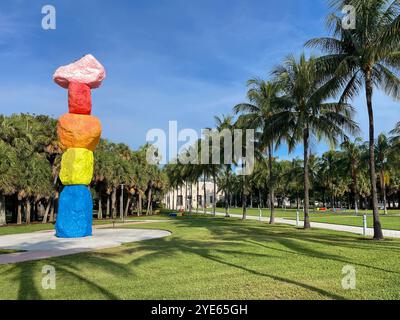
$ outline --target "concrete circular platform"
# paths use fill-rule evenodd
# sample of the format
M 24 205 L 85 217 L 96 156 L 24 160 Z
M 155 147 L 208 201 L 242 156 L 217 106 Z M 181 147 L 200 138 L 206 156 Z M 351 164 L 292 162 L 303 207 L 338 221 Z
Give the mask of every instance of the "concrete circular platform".
M 170 232 L 161 230 L 139 229 L 125 229 L 112 228 L 108 229 L 93 229 L 93 236 L 84 238 L 74 239 L 62 239 L 55 237 L 54 230 L 29 233 L 0 236 L 0 249 L 11 250 L 26 251 L 7 254 L 0 254 L 0 264 L 4 264 L 43 259 L 53 257 L 61 256 L 83 252 L 93 251 L 95 250 L 120 246 L 121 244 L 165 237 L 170 235 Z

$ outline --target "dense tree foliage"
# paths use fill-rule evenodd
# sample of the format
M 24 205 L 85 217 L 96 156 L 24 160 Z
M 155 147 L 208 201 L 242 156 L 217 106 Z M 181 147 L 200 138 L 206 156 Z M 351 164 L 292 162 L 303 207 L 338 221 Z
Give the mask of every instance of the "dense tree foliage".
M 54 221 L 56 216 L 58 195 L 62 191 L 62 186 L 58 178 L 62 153 L 58 146 L 56 130 L 56 120 L 46 116 L 40 116 L 25 114 L 0 117 L 0 224 L 5 224 L 6 220 L 20 224 L 24 222 L 29 223 L 33 220 L 39 220 L 45 223 Z M 95 207 L 99 219 L 106 218 L 121 218 L 133 213 L 140 215 L 144 213 L 149 214 L 153 213 L 153 203 L 161 200 L 162 193 L 166 186 L 166 178 L 163 172 L 157 166 L 148 164 L 146 160 L 147 145 L 133 152 L 127 145 L 113 143 L 102 139 L 95 153 L 95 160 L 94 177 L 91 185 L 96 203 Z M 146 205 L 146 211 L 143 211 L 144 200 Z

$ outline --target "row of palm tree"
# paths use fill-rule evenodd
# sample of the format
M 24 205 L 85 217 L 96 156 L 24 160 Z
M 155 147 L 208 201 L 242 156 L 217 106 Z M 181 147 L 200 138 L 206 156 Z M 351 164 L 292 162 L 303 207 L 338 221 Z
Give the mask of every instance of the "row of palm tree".
M 285 209 L 288 204 L 290 207 L 304 210 L 304 160 L 296 158 L 290 161 L 274 157 L 270 160 L 269 152 L 257 154 L 257 158 L 254 170 L 251 175 L 245 177 L 237 175 L 230 164 L 210 165 L 217 168 L 217 175 L 213 198 L 216 199 L 216 192 L 224 194 L 223 200 L 218 203 L 218 207 L 224 208 L 228 215 L 230 208 L 242 206 L 245 220 L 247 207 L 256 208 L 270 208 L 270 223 L 274 223 L 274 214 L 276 206 Z M 361 209 L 366 210 L 372 207 L 372 192 L 369 179 L 369 141 L 365 142 L 360 138 L 353 139 L 345 138 L 338 149 L 331 149 L 320 156 L 310 153 L 308 157 L 309 167 L 308 171 L 310 188 L 310 203 L 314 212 L 318 207 L 322 207 L 354 210 L 357 215 Z M 400 158 L 400 122 L 390 135 L 380 134 L 375 142 L 376 165 L 378 173 L 378 192 L 383 213 L 387 214 L 389 208 L 400 208 L 400 172 L 399 168 Z M 166 203 L 172 203 L 171 209 L 179 209 L 177 196 L 183 197 L 186 210 L 207 213 L 207 203 L 201 201 L 201 211 L 198 202 L 195 209 L 191 204 L 193 196 L 192 191 L 195 185 L 197 200 L 201 196 L 203 200 L 207 194 L 206 190 L 201 190 L 205 185 L 203 180 L 209 180 L 207 165 L 184 165 L 178 164 L 168 164 L 164 169 L 169 181 L 169 187 L 178 192 L 176 197 L 174 192 Z M 232 121 L 232 116 L 217 118 L 217 124 L 226 121 Z
M 343 148 L 347 151 L 352 181 L 353 195 L 359 197 L 358 178 L 359 164 L 354 160 L 359 149 L 356 142 L 350 143 L 348 137 L 357 136 L 360 130 L 354 119 L 354 108 L 351 103 L 364 87 L 369 121 L 368 161 L 369 165 L 369 185 L 374 224 L 374 239 L 379 240 L 384 238 L 379 217 L 377 179 L 379 178 L 381 190 L 385 193 L 387 184 L 385 155 L 379 155 L 376 151 L 379 146 L 383 147 L 388 141 L 383 134 L 376 140 L 374 126 L 373 94 L 376 89 L 380 89 L 395 99 L 400 99 L 400 80 L 398 76 L 400 65 L 400 2 L 391 0 L 333 0 L 329 2 L 334 13 L 329 15 L 327 22 L 331 35 L 306 41 L 306 47 L 318 49 L 321 55 L 307 57 L 304 53 L 298 58 L 291 55 L 272 71 L 268 80 L 254 79 L 249 81 L 248 102 L 234 106 L 234 112 L 239 118 L 232 124 L 232 118 L 226 117 L 230 125 L 245 129 L 250 128 L 256 130 L 259 161 L 263 162 L 265 156 L 269 173 L 263 182 L 269 193 L 269 205 L 271 212 L 270 222 L 274 224 L 274 205 L 275 191 L 281 181 L 274 174 L 274 151 L 284 143 L 287 144 L 290 152 L 301 142 L 303 149 L 302 172 L 304 215 L 304 228 L 310 228 L 309 214 L 311 165 L 310 143 L 324 138 L 332 148 L 344 141 Z M 355 7 L 357 22 L 355 28 L 346 28 L 338 14 L 346 4 Z M 247 198 L 250 188 L 250 177 L 241 177 L 243 210 L 245 217 Z M 328 175 L 323 184 L 331 185 L 333 177 Z M 206 177 L 207 166 L 203 166 L 200 170 Z M 326 154 L 327 157 L 336 162 L 334 154 Z M 215 171 L 222 168 L 214 165 L 213 177 L 215 181 Z M 399 127 L 392 132 L 398 133 Z M 321 190 L 312 190 L 313 194 Z M 261 162 L 258 167 L 265 166 Z
M 58 178 L 60 167 L 62 152 L 59 147 L 56 130 L 56 120 L 46 116 L 40 116 L 25 114 L 8 116 L 0 116 L 0 226 L 7 223 L 6 212 L 9 213 L 9 221 L 20 224 L 24 222 L 29 224 L 32 220 L 40 220 L 44 223 L 56 221 L 57 202 L 62 186 Z M 96 202 L 97 215 L 99 219 L 122 217 L 134 213 L 139 215 L 144 214 L 153 214 L 153 203 L 162 199 L 162 194 L 167 182 L 164 172 L 158 166 L 149 164 L 146 160 L 147 145 L 136 151 L 131 150 L 127 145 L 113 143 L 102 139 L 95 153 L 94 177 L 91 184 L 93 197 Z

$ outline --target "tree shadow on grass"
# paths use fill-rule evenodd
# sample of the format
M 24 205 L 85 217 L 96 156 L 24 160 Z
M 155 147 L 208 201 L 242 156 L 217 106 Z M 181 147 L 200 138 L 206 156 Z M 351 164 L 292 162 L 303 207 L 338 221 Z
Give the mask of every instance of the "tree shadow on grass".
M 272 226 L 265 224 L 253 225 L 241 220 L 227 220 L 219 218 L 209 219 L 209 223 L 205 227 L 217 238 L 226 241 L 235 241 L 240 240 L 255 245 L 261 245 L 267 249 L 321 259 L 327 259 L 347 264 L 351 264 L 384 272 L 391 273 L 400 274 L 398 271 L 386 269 L 373 265 L 362 263 L 355 259 L 347 258 L 343 255 L 331 254 L 323 251 L 310 248 L 310 245 L 318 244 L 319 245 L 340 247 L 365 251 L 365 255 L 370 256 L 374 254 L 370 251 L 389 251 L 393 253 L 400 250 L 400 242 L 394 241 L 389 241 L 382 243 L 361 241 L 353 235 L 344 233 L 342 234 L 325 234 L 316 230 L 305 231 L 303 230 L 297 230 L 290 226 Z M 204 218 L 196 219 L 177 219 L 176 224 L 178 228 L 190 227 L 204 227 Z M 275 248 L 256 241 L 258 240 L 267 243 L 278 243 L 289 250 Z
M 100 269 L 113 275 L 124 276 L 124 277 L 134 275 L 129 268 L 122 264 L 114 262 L 104 257 L 99 257 L 95 251 L 94 253 L 83 253 L 38 261 L 24 262 L 12 264 L 8 272 L 15 272 L 15 277 L 12 279 L 19 284 L 17 298 L 19 300 L 36 300 L 45 298 L 42 293 L 45 291 L 41 288 L 41 284 L 35 281 L 37 274 L 41 274 L 43 265 L 50 265 L 55 267 L 56 274 L 61 274 L 65 277 L 69 277 L 73 281 L 87 286 L 98 292 L 107 299 L 118 299 L 118 297 L 106 288 L 85 277 L 81 273 L 81 269 L 92 270 Z M 57 280 L 56 285 L 62 286 L 61 280 Z M 79 269 L 77 266 L 79 263 Z
M 138 258 L 132 259 L 130 263 L 135 266 L 137 266 L 166 257 L 172 257 L 177 254 L 186 253 L 192 254 L 226 266 L 238 269 L 249 273 L 255 275 L 267 278 L 287 284 L 298 286 L 304 289 L 317 293 L 330 299 L 345 299 L 344 297 L 317 287 L 304 283 L 276 275 L 264 273 L 224 259 L 218 256 L 219 253 L 230 256 L 234 255 L 243 257 L 249 256 L 265 258 L 282 258 L 273 255 L 265 254 L 261 254 L 243 251 L 227 250 L 221 250 L 217 248 L 221 243 L 216 243 L 201 241 L 190 241 L 175 237 L 177 238 L 155 240 L 142 242 L 137 248 L 124 250 L 124 253 L 128 254 L 132 252 L 144 251 L 148 251 L 149 253 Z M 229 243 L 224 242 L 224 246 Z
M 323 253 L 320 251 L 313 250 L 308 248 L 299 246 L 296 242 L 289 240 L 291 239 L 287 239 L 282 241 L 277 241 L 281 244 L 289 249 L 289 250 L 282 249 L 276 248 L 269 246 L 253 241 L 249 240 L 245 240 L 246 242 L 261 246 L 267 249 L 282 252 L 288 254 L 292 254 L 310 257 L 326 260 L 326 259 L 331 260 L 337 261 L 349 265 L 354 265 L 362 267 L 374 269 L 375 270 L 389 273 L 400 274 L 400 272 L 389 270 L 382 268 L 361 263 L 354 260 L 345 259 L 340 256 Z
M 235 223 L 231 226 L 237 226 L 241 228 L 241 234 L 245 237 L 251 237 L 258 236 L 262 238 L 268 237 L 276 241 L 276 237 L 281 237 L 286 239 L 301 240 L 308 242 L 317 243 L 325 245 L 334 245 L 338 247 L 357 249 L 361 249 L 371 251 L 391 251 L 389 252 L 398 251 L 400 254 L 400 242 L 392 240 L 392 239 L 381 242 L 373 241 L 365 241 L 369 239 L 362 239 L 350 233 L 317 229 L 306 230 L 302 229 L 298 229 L 293 226 L 281 225 L 279 224 L 272 226 L 265 223 L 260 223 L 259 225 L 249 224 L 248 221 L 243 221 L 233 220 Z M 222 236 L 227 235 L 227 231 L 232 227 L 226 225 L 228 223 L 225 219 L 225 226 L 220 220 L 220 225 L 214 226 L 210 224 L 209 229 L 214 234 Z M 265 233 L 258 235 L 256 234 L 261 232 Z
M 118 277 L 134 277 L 133 267 L 175 256 L 184 253 L 194 255 L 207 260 L 255 275 L 283 283 L 293 285 L 316 293 L 330 299 L 345 299 L 345 297 L 312 285 L 277 275 L 258 271 L 246 264 L 247 259 L 253 258 L 270 259 L 284 259 L 281 253 L 299 255 L 312 258 L 327 259 L 343 263 L 357 265 L 381 271 L 393 273 L 398 272 L 360 263 L 356 260 L 336 254 L 324 252 L 322 247 L 320 250 L 309 248 L 314 244 L 326 246 L 335 246 L 344 248 L 361 250 L 360 254 L 370 255 L 374 253 L 371 249 L 370 244 L 359 240 L 354 236 L 344 234 L 328 234 L 316 231 L 300 231 L 288 226 L 278 226 L 270 227 L 269 225 L 237 220 L 228 220 L 208 217 L 204 218 L 177 219 L 169 226 L 173 232 L 172 236 L 165 238 L 149 240 L 121 246 L 118 250 L 109 251 L 105 250 L 49 259 L 40 261 L 19 263 L 13 265 L 7 272 L 15 272 L 14 280 L 18 285 L 18 299 L 41 299 L 45 296 L 34 274 L 41 273 L 41 267 L 47 264 L 55 266 L 56 270 L 70 281 L 76 281 L 85 285 L 108 299 L 118 299 L 118 296 L 102 285 L 82 275 L 82 270 L 100 270 Z M 400 242 L 393 241 L 385 243 L 373 244 L 373 250 L 383 251 L 392 249 L 396 251 L 400 249 Z M 208 234 L 204 239 L 198 238 L 190 232 L 190 228 L 202 228 Z M 118 258 L 127 255 L 132 257 L 126 262 L 118 262 Z M 265 248 L 265 252 L 252 252 L 255 246 Z M 155 225 L 140 225 L 141 229 L 145 228 L 154 229 Z M 267 243 L 275 243 L 282 246 L 282 248 L 272 246 Z M 228 246 L 239 246 L 242 250 L 232 248 Z M 240 263 L 236 260 L 241 257 Z M 126 226 L 131 228 L 136 226 Z

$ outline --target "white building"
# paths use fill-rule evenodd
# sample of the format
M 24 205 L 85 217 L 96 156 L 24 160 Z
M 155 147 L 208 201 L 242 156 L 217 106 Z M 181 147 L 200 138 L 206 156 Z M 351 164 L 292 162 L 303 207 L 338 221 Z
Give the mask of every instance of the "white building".
M 217 202 L 224 199 L 224 195 L 223 192 L 218 192 L 218 186 L 216 186 L 216 199 L 214 199 L 214 186 L 213 182 L 209 181 L 204 182 L 200 181 L 197 183 L 188 183 L 183 185 L 177 189 L 171 190 L 165 195 L 164 199 L 164 203 L 167 209 L 172 209 L 181 210 L 179 209 L 189 210 L 191 205 L 193 211 L 198 207 L 203 209 L 204 198 L 205 200 L 206 208 L 212 208 L 215 200 L 217 204 Z M 205 187 L 205 194 L 204 191 L 204 185 Z

